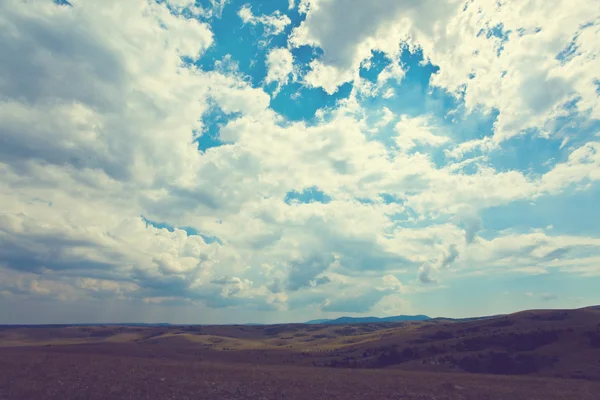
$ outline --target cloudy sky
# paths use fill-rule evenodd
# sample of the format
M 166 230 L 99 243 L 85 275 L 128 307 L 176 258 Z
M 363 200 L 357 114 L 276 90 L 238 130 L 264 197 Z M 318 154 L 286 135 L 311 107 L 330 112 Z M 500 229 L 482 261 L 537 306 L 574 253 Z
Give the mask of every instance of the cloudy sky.
M 0 8 L 0 323 L 141 321 L 195 323 L 276 322 L 348 315 L 422 314 L 457 317 L 509 312 L 529 308 L 571 308 L 600 303 L 600 7 L 598 0 L 446 0 L 295 0 L 238 1 L 234 0 L 2 0 Z

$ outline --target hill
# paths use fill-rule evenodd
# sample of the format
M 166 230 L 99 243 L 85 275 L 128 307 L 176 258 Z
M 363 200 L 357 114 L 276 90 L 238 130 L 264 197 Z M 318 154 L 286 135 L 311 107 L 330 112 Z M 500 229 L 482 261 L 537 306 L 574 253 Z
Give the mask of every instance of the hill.
M 118 326 L 114 325 L 92 326 L 0 327 L 0 347 L 53 346 L 93 345 L 98 348 L 132 345 L 136 351 L 150 344 L 153 352 L 168 355 L 191 352 L 208 359 L 242 362 L 259 358 L 261 363 L 369 369 L 387 368 L 427 371 L 450 371 L 518 375 L 556 376 L 565 378 L 600 379 L 600 310 L 595 307 L 573 310 L 531 310 L 508 315 L 458 320 L 440 318 L 420 320 L 426 316 L 398 316 L 402 321 L 374 318 L 345 318 L 313 324 L 174 326 Z
M 365 342 L 332 352 L 336 356 L 322 362 L 324 366 L 360 368 L 396 368 L 408 370 L 445 371 L 451 370 L 474 373 L 548 376 L 594 380 L 600 380 L 600 312 L 596 306 L 577 310 L 533 310 L 507 315 L 464 321 L 430 320 L 412 328 L 390 328 L 377 341 Z
M 431 318 L 425 315 L 416 315 L 412 316 L 408 315 L 397 315 L 399 316 L 382 317 L 382 318 L 370 316 L 368 317 L 340 317 L 336 319 L 318 319 L 305 322 L 307 324 L 331 324 L 340 325 L 353 324 L 376 323 L 394 322 L 413 321 L 423 321 L 431 319 Z
M 193 398 L 192 393 L 212 393 L 214 398 L 242 399 L 253 398 L 275 398 L 300 399 L 322 395 L 327 391 L 328 398 L 389 398 L 389 393 L 396 393 L 402 399 L 564 399 L 571 398 L 596 400 L 600 391 L 600 308 L 590 307 L 576 310 L 530 310 L 513 314 L 462 320 L 443 319 L 365 322 L 360 319 L 349 324 L 333 323 L 310 324 L 178 326 L 174 325 L 154 326 L 8 326 L 0 327 L 0 378 L 0 398 L 76 398 L 79 391 L 106 381 L 106 387 L 100 387 L 96 398 L 154 398 L 158 392 L 165 398 L 173 398 L 176 390 L 179 398 Z M 153 382 L 152 392 L 145 392 L 148 382 Z M 236 382 L 245 384 L 228 390 Z

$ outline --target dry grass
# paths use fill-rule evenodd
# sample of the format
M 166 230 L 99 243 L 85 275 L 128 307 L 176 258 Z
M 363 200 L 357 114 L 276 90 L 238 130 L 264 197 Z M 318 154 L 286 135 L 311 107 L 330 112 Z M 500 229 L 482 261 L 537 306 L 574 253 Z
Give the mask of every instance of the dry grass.
M 576 310 L 532 311 L 479 321 L 459 322 L 445 320 L 420 323 L 341 326 L 311 325 L 132 327 L 114 326 L 20 327 L 0 328 L 0 399 L 189 399 L 388 399 L 419 400 L 479 399 L 600 400 L 600 311 L 592 309 Z M 489 372 L 514 375 L 484 375 Z

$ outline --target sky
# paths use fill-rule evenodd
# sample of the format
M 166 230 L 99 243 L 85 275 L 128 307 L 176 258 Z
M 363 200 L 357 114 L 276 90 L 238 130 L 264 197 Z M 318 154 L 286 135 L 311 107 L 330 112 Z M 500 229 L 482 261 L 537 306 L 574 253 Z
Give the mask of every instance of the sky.
M 487 315 L 542 308 L 575 308 L 600 303 L 600 5 L 597 0 L 445 0 L 254 0 L 5 0 L 0 2 L 0 241 L 0 323 L 164 322 L 179 323 L 276 323 L 342 316 L 417 314 L 453 317 Z

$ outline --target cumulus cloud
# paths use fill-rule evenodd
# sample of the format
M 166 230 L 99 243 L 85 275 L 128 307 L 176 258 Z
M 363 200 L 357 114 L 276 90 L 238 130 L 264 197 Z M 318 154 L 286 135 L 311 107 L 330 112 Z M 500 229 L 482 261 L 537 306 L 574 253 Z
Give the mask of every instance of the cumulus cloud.
M 289 264 L 288 284 L 287 285 L 288 289 L 293 291 L 310 285 L 311 281 L 314 281 L 317 276 L 326 271 L 329 266 L 334 260 L 334 256 L 322 257 L 318 255 L 296 260 L 292 260 Z M 323 284 L 328 282 L 328 278 L 322 277 L 315 281 Z
M 427 284 L 436 282 L 436 280 L 433 275 L 435 271 L 435 267 L 429 263 L 425 263 L 419 267 L 418 274 L 418 279 L 423 283 Z
M 457 2 L 418 2 L 386 0 L 371 5 L 354 0 L 340 0 L 334 1 L 310 0 L 301 2 L 301 8 L 306 14 L 306 18 L 301 25 L 293 30 L 290 41 L 294 46 L 307 45 L 318 46 L 323 49 L 323 64 L 337 71 L 337 75 L 350 74 L 352 70 L 358 69 L 362 61 L 369 58 L 373 49 L 383 51 L 395 59 L 400 50 L 399 44 L 409 33 L 431 34 L 438 25 L 438 21 L 444 21 L 456 6 Z M 346 11 L 342 14 L 337 11 L 342 9 Z
M 599 180 L 598 141 L 574 140 L 564 147 L 565 158 L 537 174 L 493 167 L 483 158 L 469 158 L 475 150 L 496 148 L 519 127 L 546 122 L 557 106 L 573 92 L 582 95 L 577 107 L 594 115 L 596 104 L 582 87 L 593 62 L 593 29 L 583 27 L 574 42 L 587 56 L 580 58 L 578 50 L 523 77 L 525 67 L 507 73 L 503 79 L 528 88 L 531 99 L 501 83 L 498 95 L 483 83 L 487 61 L 474 66 L 481 95 L 470 82 L 463 101 L 468 109 L 482 107 L 500 110 L 495 136 L 456 143 L 448 125 L 428 115 L 409 115 L 394 108 L 381 82 L 407 80 L 406 72 L 398 62 L 401 41 L 421 46 L 427 58 L 443 67 L 431 82 L 454 93 L 468 63 L 455 61 L 449 49 L 473 49 L 461 41 L 496 13 L 489 10 L 478 18 L 455 3 L 387 1 L 371 5 L 345 0 L 301 0 L 297 9 L 308 17 L 290 35 L 291 48 L 277 46 L 264 51 L 267 70 L 258 83 L 322 88 L 333 96 L 342 82 L 357 82 L 357 69 L 373 48 L 383 51 L 394 63 L 379 74 L 373 96 L 377 111 L 366 110 L 356 86 L 349 98 L 321 107 L 314 120 L 290 120 L 273 110 L 271 97 L 244 75 L 243 66 L 231 54 L 216 59 L 214 69 L 197 67 L 208 49 L 219 44 L 204 19 L 182 11 L 195 6 L 190 1 L 172 1 L 167 4 L 143 1 L 73 2 L 73 7 L 59 7 L 51 2 L 10 0 L 0 3 L 0 23 L 6 32 L 0 39 L 0 134 L 0 294 L 13 298 L 60 298 L 62 302 L 114 298 L 158 307 L 162 304 L 277 312 L 362 312 L 410 307 L 406 295 L 438 286 L 415 285 L 443 281 L 446 274 L 513 273 L 539 274 L 551 270 L 597 277 L 600 248 L 598 238 L 557 233 L 493 231 L 482 233 L 482 209 L 588 188 Z M 264 25 L 267 35 L 282 34 L 291 22 L 281 13 L 257 16 L 248 5 L 238 11 L 245 24 Z M 305 62 L 304 76 L 295 76 L 294 46 L 320 45 L 324 57 Z M 514 51 L 506 42 L 486 37 L 474 41 L 507 55 Z M 199 151 L 199 133 L 211 130 L 220 145 Z M 329 202 L 305 200 L 305 188 L 317 188 Z M 225 1 L 212 1 L 211 18 L 219 16 Z M 562 45 L 563 35 L 550 28 L 545 46 L 555 39 Z M 583 16 L 569 11 L 566 32 Z M 515 106 L 501 103 L 508 95 L 516 96 Z M 388 133 L 398 148 L 382 143 Z M 216 109 L 227 117 L 215 124 Z M 374 124 L 366 117 L 375 113 L 381 117 Z M 295 202 L 285 202 L 291 192 L 298 195 Z M 336 7 L 349 11 L 344 21 Z M 454 76 L 441 72 L 455 67 Z M 480 100 L 491 93 L 494 101 Z
M 404 151 L 410 150 L 419 144 L 437 147 L 443 145 L 449 141 L 449 138 L 434 133 L 435 127 L 431 125 L 426 116 L 411 118 L 405 115 L 402 115 L 399 122 L 395 125 L 395 129 L 398 135 L 396 138 L 396 142 L 400 148 Z
M 434 283 L 438 281 L 436 277 L 442 269 L 449 268 L 458 258 L 460 254 L 456 244 L 451 244 L 436 261 L 427 261 L 420 266 L 417 272 L 418 279 L 423 283 Z
M 315 59 L 310 65 L 310 71 L 303 77 L 306 84 L 312 87 L 322 87 L 325 91 L 327 93 L 331 95 L 337 92 L 339 86 L 344 83 L 352 80 L 352 75 L 347 72 L 341 71 L 335 67 L 329 66 Z
M 567 161 L 556 165 L 543 177 L 542 182 L 543 189 L 552 192 L 560 191 L 574 182 L 583 182 L 581 181 L 594 182 L 600 180 L 600 142 L 591 141 L 576 149 L 570 153 Z
M 216 167 L 208 158 L 202 158 L 192 142 L 192 132 L 198 126 L 198 116 L 205 110 L 211 88 L 221 87 L 220 94 L 238 92 L 237 103 L 223 101 L 223 108 L 239 111 L 258 104 L 250 95 L 244 104 L 245 87 L 234 77 L 202 75 L 180 67 L 180 56 L 198 57 L 212 42 L 212 34 L 207 26 L 195 20 L 173 16 L 164 6 L 142 2 L 104 4 L 98 10 L 95 4 L 74 2 L 70 9 L 53 5 L 14 2 L 3 5 L 2 22 L 12 34 L 0 39 L 2 50 L 17 49 L 9 63 L 1 63 L 0 78 L 3 117 L 0 127 L 4 144 L 0 156 L 3 175 L 2 266 L 23 273 L 47 274 L 43 282 L 54 281 L 67 285 L 59 275 L 66 274 L 138 286 L 137 296 L 160 297 L 200 298 L 215 262 L 215 245 L 207 245 L 200 236 L 188 236 L 184 230 L 169 231 L 149 226 L 139 218 L 141 214 L 168 217 L 170 206 L 215 209 L 216 197 L 197 186 L 201 169 Z M 136 18 L 136 23 L 117 24 L 118 28 L 105 29 L 111 18 Z M 235 254 L 224 257 L 235 268 Z M 110 18 L 99 17 L 110 10 Z M 18 88 L 19 81 L 30 83 Z
M 490 240 L 480 239 L 477 246 L 470 247 L 469 252 L 463 255 L 460 260 L 461 265 L 470 265 L 470 270 L 474 269 L 498 273 L 515 272 L 534 275 L 547 273 L 553 270 L 568 273 L 582 274 L 592 276 L 600 275 L 600 269 L 594 264 L 597 260 L 597 253 L 600 249 L 600 239 L 593 237 L 561 235 L 549 235 L 542 231 L 531 230 L 533 232 L 523 233 L 506 233 Z
M 399 51 L 400 42 L 423 50 L 425 58 L 440 67 L 440 71 L 432 76 L 432 84 L 464 98 L 468 110 L 479 108 L 499 110 L 499 116 L 495 126 L 494 141 L 502 141 L 530 128 L 538 129 L 542 135 L 552 134 L 552 121 L 565 113 L 564 106 L 570 101 L 576 101 L 576 111 L 590 114 L 597 119 L 600 111 L 594 84 L 599 57 L 597 20 L 599 12 L 594 0 L 581 2 L 574 8 L 568 0 L 538 5 L 532 1 L 499 3 L 483 1 L 466 4 L 452 0 L 440 2 L 380 1 L 374 4 L 351 0 L 307 0 L 302 2 L 300 8 L 306 15 L 305 21 L 293 30 L 290 41 L 295 46 L 308 45 L 320 47 L 324 52 L 317 71 L 328 71 L 318 75 L 323 79 L 312 79 L 312 85 L 321 85 L 330 93 L 335 91 L 333 86 L 348 81 L 358 69 L 363 61 L 370 58 L 372 50 L 379 50 L 395 58 Z M 347 12 L 339 13 L 340 8 Z
M 454 219 L 457 224 L 464 226 L 465 238 L 466 243 L 470 244 L 474 242 L 477 236 L 478 232 L 482 230 L 483 226 L 482 220 L 472 208 L 465 208 L 457 213 Z
M 459 252 L 456 245 L 452 243 L 449 247 L 446 254 L 445 254 L 440 263 L 442 268 L 448 267 L 456 261 L 456 260 L 459 256 Z
M 269 36 L 272 35 L 280 35 L 291 22 L 288 16 L 277 11 L 270 15 L 263 15 L 257 16 L 252 13 L 251 5 L 244 5 L 238 12 L 239 16 L 245 24 L 257 25 L 259 24 L 263 25 L 265 35 Z
M 278 88 L 287 84 L 291 74 L 293 77 L 293 57 L 290 51 L 285 48 L 275 48 L 268 53 L 266 63 L 268 71 L 265 81 L 268 84 L 273 82 L 277 82 Z
M 196 17 L 208 19 L 215 18 L 221 18 L 225 6 L 228 2 L 228 0 L 210 0 L 208 5 L 204 6 L 200 5 L 194 0 L 169 0 L 167 3 L 170 8 L 181 14 L 183 14 L 185 10 Z
M 382 127 L 386 126 L 392 122 L 396 119 L 396 115 L 388 108 L 384 106 L 382 111 L 383 115 L 381 117 L 375 125 L 377 127 Z

